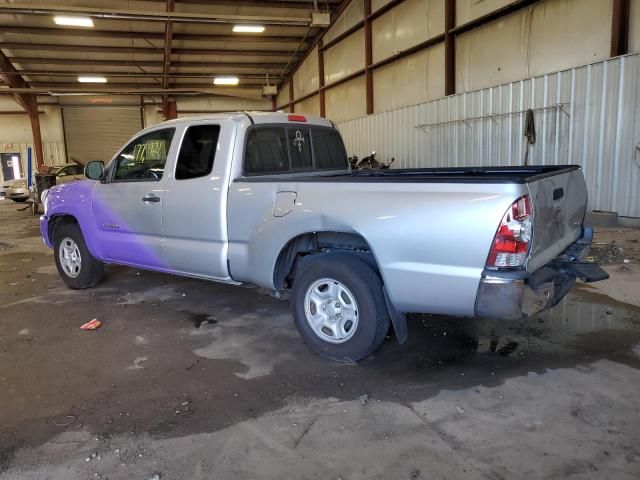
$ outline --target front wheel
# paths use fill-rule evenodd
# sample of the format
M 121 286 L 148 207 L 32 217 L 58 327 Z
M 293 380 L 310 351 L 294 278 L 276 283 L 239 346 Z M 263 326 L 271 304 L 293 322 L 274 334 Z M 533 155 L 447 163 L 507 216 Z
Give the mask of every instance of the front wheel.
M 326 257 L 320 256 L 306 264 L 304 270 L 294 281 L 292 296 L 292 309 L 296 327 L 311 349 L 317 354 L 325 358 L 340 362 L 350 362 L 362 359 L 374 352 L 381 344 L 389 330 L 390 320 L 384 299 L 382 281 L 370 266 L 358 258 L 346 254 Z
M 54 252 L 56 266 L 59 273 L 66 285 L 73 289 L 81 289 L 93 287 L 99 282 L 103 275 L 104 269 L 104 264 L 91 255 L 87 247 L 80 229 L 77 224 L 65 224 L 60 228 L 56 234 L 54 242 Z

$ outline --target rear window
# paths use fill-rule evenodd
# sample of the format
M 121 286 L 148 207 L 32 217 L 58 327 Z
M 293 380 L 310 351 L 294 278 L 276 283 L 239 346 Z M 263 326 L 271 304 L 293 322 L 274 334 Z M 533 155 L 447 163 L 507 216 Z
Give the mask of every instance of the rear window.
M 348 161 L 346 152 L 341 138 L 337 131 L 329 128 L 297 126 L 259 126 L 251 128 L 248 133 L 245 154 L 244 173 L 248 175 L 271 174 L 319 170 L 343 170 L 348 168 Z

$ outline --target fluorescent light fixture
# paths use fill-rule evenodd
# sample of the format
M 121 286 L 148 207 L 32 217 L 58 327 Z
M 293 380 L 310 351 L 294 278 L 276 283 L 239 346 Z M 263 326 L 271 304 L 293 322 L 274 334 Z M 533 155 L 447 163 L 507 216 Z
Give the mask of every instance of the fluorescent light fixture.
M 68 26 L 87 27 L 94 27 L 93 21 L 90 17 L 70 16 L 54 16 L 54 22 L 58 25 Z
M 238 85 L 239 81 L 239 78 L 234 76 L 226 76 L 222 77 L 215 77 L 213 83 L 216 85 Z
M 235 25 L 233 28 L 233 32 L 238 33 L 262 33 L 265 31 L 265 27 L 261 25 Z
M 107 79 L 105 77 L 101 76 L 92 76 L 89 75 L 85 76 L 79 76 L 78 78 L 78 82 L 83 83 L 107 83 Z

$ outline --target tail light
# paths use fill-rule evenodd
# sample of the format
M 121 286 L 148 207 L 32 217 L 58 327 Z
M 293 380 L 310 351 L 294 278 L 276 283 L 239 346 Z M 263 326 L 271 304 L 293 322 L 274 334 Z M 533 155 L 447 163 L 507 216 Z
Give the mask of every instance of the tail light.
M 494 239 L 487 261 L 487 267 L 522 267 L 526 262 L 529 252 L 532 233 L 532 211 L 530 197 L 527 195 L 516 200 L 509 208 L 503 217 Z

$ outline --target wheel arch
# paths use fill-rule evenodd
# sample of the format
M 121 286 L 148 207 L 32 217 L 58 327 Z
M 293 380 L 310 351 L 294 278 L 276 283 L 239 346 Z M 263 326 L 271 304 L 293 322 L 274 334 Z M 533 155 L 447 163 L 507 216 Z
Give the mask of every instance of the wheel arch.
M 55 236 L 62 226 L 69 224 L 75 224 L 80 225 L 77 219 L 74 215 L 68 214 L 59 214 L 53 216 L 49 219 L 48 226 L 48 236 L 50 240 L 51 244 L 55 244 Z
M 281 249 L 277 257 L 273 272 L 273 284 L 277 291 L 288 287 L 298 271 L 311 256 L 321 255 L 328 255 L 338 253 L 344 254 L 349 253 L 356 255 L 364 260 L 380 276 L 380 270 L 372 250 L 364 237 L 358 233 L 331 231 L 314 231 L 297 235 L 288 241 Z

